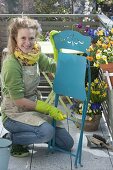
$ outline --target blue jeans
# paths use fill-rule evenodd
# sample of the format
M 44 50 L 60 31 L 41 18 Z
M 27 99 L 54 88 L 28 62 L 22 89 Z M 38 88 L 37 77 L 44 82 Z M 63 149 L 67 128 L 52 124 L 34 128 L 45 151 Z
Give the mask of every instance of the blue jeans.
M 63 149 L 68 150 L 69 150 L 73 147 L 74 143 L 73 139 L 69 133 L 67 132 L 65 128 L 62 128 L 56 127 L 56 131 L 52 125 L 46 122 L 39 126 L 34 126 L 26 124 L 16 121 L 13 120 L 8 118 L 4 123 L 4 127 L 11 133 L 11 139 L 13 143 L 13 144 L 30 145 L 28 144 L 39 143 L 44 143 L 50 141 L 53 137 L 53 136 L 55 132 L 55 137 L 56 145 Z

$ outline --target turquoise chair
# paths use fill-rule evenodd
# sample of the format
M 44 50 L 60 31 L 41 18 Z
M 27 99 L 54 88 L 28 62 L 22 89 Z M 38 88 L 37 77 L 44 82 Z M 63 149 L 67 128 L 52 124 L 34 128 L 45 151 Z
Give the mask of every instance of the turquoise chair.
M 87 108 L 89 100 L 90 92 L 90 84 L 91 80 L 90 69 L 90 62 L 85 58 L 88 54 L 87 50 L 89 47 L 91 42 L 91 38 L 87 36 L 85 36 L 75 31 L 70 30 L 66 30 L 56 34 L 53 36 L 54 44 L 57 50 L 58 50 L 57 67 L 55 77 L 53 84 L 53 90 L 55 93 L 55 107 L 57 107 L 58 106 L 59 96 L 68 96 L 81 101 L 83 102 L 82 121 L 80 132 L 80 135 L 77 149 L 75 153 L 68 152 L 55 146 L 55 135 L 54 137 L 49 145 L 49 149 L 62 151 L 67 153 L 75 157 L 75 167 L 77 167 L 79 163 L 82 166 L 81 162 L 82 150 L 83 132 L 85 119 L 86 117 Z M 88 89 L 88 93 L 86 94 L 85 86 L 86 68 L 88 69 L 88 75 L 87 73 L 89 85 Z M 53 125 L 55 128 L 56 124 L 56 122 L 54 119 L 53 121 Z

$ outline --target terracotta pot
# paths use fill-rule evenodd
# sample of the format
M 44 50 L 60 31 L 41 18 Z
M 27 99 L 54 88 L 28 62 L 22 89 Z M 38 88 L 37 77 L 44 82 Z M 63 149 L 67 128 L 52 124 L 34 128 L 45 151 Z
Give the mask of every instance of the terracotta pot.
M 85 123 L 84 127 L 84 131 L 91 132 L 98 130 L 100 122 L 100 120 L 102 116 L 100 115 L 95 115 L 95 116 L 92 121 L 90 121 L 86 120 Z
M 100 115 L 95 115 L 93 119 L 94 120 L 88 121 L 90 120 L 85 120 L 84 131 L 88 132 L 92 132 L 98 130 L 100 122 L 100 120 L 102 116 Z M 77 128 L 80 128 L 82 116 L 80 115 L 79 116 L 79 118 L 77 118 L 77 123 L 76 124 Z M 81 116 L 81 118 L 80 120 L 80 116 Z
M 100 64 L 100 68 L 104 71 L 102 72 L 108 71 L 109 73 L 113 73 L 113 63 L 109 63 L 107 64 Z M 111 84 L 113 88 L 113 76 L 110 76 Z

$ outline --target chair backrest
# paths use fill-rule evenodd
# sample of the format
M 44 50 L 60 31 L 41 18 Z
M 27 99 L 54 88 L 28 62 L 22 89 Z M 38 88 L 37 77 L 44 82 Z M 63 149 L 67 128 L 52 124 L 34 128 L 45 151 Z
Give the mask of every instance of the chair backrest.
M 67 53 L 62 52 L 61 49 L 69 49 L 73 50 L 82 51 L 83 53 L 87 53 L 87 50 L 86 50 L 89 46 L 91 42 L 91 38 L 89 37 L 84 36 L 81 34 L 77 32 L 70 30 L 66 30 L 59 33 L 54 36 L 55 45 L 58 50 L 58 60 L 55 78 L 53 84 L 53 89 L 56 94 L 66 96 L 72 97 L 79 100 L 84 101 L 85 101 L 86 97 L 85 85 L 85 81 L 86 69 L 87 61 L 86 57 L 83 56 L 79 54 L 78 56 L 76 53 L 77 52 L 71 53 L 72 54 L 65 52 Z
M 80 51 L 87 54 L 88 56 L 89 52 L 88 54 L 87 50 L 89 47 L 91 42 L 91 38 L 89 36 L 85 36 L 80 33 L 76 31 L 70 30 L 65 30 L 63 31 L 58 33 L 54 35 L 53 39 L 54 39 L 56 49 L 59 51 L 62 49 L 70 49 Z

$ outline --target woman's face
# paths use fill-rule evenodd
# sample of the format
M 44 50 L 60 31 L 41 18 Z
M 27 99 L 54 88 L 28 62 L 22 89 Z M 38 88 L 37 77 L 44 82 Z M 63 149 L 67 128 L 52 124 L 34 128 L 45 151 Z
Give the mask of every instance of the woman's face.
M 22 28 L 18 30 L 18 33 L 16 38 L 17 46 L 19 49 L 25 53 L 27 53 L 31 52 L 32 48 L 33 48 L 36 36 L 36 30 L 31 28 L 27 29 L 29 28 Z

